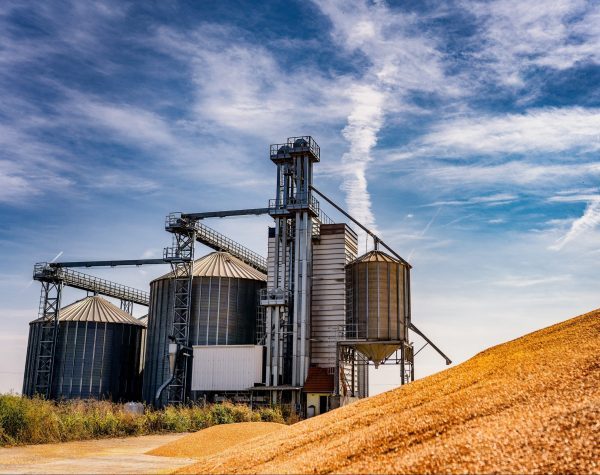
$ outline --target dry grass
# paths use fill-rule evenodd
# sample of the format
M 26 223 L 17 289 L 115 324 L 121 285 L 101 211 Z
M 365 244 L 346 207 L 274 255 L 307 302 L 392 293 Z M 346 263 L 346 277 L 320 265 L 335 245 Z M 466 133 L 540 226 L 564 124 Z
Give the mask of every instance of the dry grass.
M 288 428 L 285 425 L 271 422 L 244 422 L 239 423 L 216 426 L 211 427 L 189 435 L 152 450 L 146 453 L 152 455 L 174 457 L 181 457 L 200 458 L 217 453 L 241 443 L 252 439 L 279 431 Z
M 371 473 L 600 473 L 600 447 L 598 443 L 600 428 L 600 311 L 595 311 L 487 350 L 458 366 L 406 386 L 294 425 L 283 431 L 260 439 L 260 449 L 254 443 L 244 443 L 180 470 L 185 473 L 314 473 L 318 472 Z
M 147 406 L 143 415 L 132 415 L 125 412 L 122 404 L 92 400 L 76 400 L 57 402 L 36 398 L 23 397 L 12 394 L 0 394 L 0 447 L 30 444 L 38 444 L 100 438 L 145 435 L 168 432 L 194 432 L 214 425 L 254 421 L 285 423 L 281 407 L 269 407 L 252 410 L 246 405 L 226 403 L 186 406 L 169 406 L 161 410 L 154 410 Z

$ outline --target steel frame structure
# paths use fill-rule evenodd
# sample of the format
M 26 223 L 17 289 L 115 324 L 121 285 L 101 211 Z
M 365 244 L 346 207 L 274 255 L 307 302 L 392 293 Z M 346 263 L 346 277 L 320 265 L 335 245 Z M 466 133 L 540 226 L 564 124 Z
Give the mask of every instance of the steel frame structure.
M 388 365 L 400 365 L 401 385 L 414 381 L 414 353 L 413 346 L 409 343 L 404 341 L 386 342 L 387 343 L 394 343 L 398 345 L 398 349 L 383 361 L 379 363 L 375 363 L 367 358 L 359 351 L 353 347 L 357 342 L 341 340 L 337 342 L 337 365 L 336 370 L 340 376 L 339 380 L 343 387 L 336 387 L 336 393 L 342 396 L 357 396 L 354 392 L 358 386 L 357 381 L 358 372 L 357 368 L 362 366 L 367 368 L 371 366 L 376 367 L 381 364 Z M 351 381 L 346 380 L 346 369 L 349 365 L 351 369 Z M 347 394 L 349 387 L 351 390 L 351 394 Z M 379 344 L 376 341 L 372 344 Z
M 40 342 L 37 351 L 35 374 L 34 392 L 46 398 L 51 397 L 55 349 L 55 345 L 58 329 L 58 321 L 60 306 L 62 289 L 64 284 L 62 280 L 57 279 L 42 281 L 41 297 L 40 300 L 39 317 L 43 319 L 41 330 Z
M 87 274 L 76 271 L 70 268 L 62 268 L 59 263 L 50 263 L 41 262 L 34 265 L 33 279 L 41 282 L 56 281 L 61 281 L 63 285 L 81 290 L 103 295 L 121 300 L 126 301 L 145 306 L 149 305 L 149 296 L 147 292 Z
M 185 347 L 189 347 L 189 326 L 192 302 L 192 293 L 194 250 L 196 240 L 216 250 L 228 252 L 254 268 L 266 273 L 267 269 L 266 259 L 198 221 L 202 219 L 217 217 L 264 214 L 269 210 L 265 208 L 254 208 L 256 209 L 224 211 L 200 213 L 171 213 L 166 217 L 165 230 L 173 234 L 173 245 L 164 249 L 163 260 L 171 264 L 173 276 L 172 285 L 173 291 L 173 312 L 172 337 L 177 344 Z M 184 404 L 187 400 L 188 358 L 181 358 L 176 361 L 171 380 L 168 385 L 167 404 Z
M 185 347 L 189 347 L 189 322 L 191 311 L 194 250 L 196 238 L 195 220 L 187 219 L 173 214 L 168 216 L 165 229 L 173 234 L 173 246 L 164 249 L 164 259 L 171 264 L 173 276 L 172 282 L 173 302 L 173 313 L 172 334 L 170 335 L 177 344 Z M 187 396 L 188 358 L 178 358 L 174 367 L 171 381 L 168 386 L 167 400 L 169 404 L 184 404 Z
M 146 292 L 72 270 L 68 267 L 90 267 L 97 265 L 106 265 L 106 260 L 101 264 L 96 261 L 68 263 L 38 263 L 34 265 L 33 279 L 41 282 L 41 290 L 39 312 L 39 318 L 43 319 L 39 346 L 36 350 L 36 361 L 34 383 L 34 392 L 46 398 L 51 396 L 56 341 L 59 329 L 58 324 L 60 312 L 62 289 L 67 286 L 97 294 L 101 294 L 121 300 L 121 308 L 131 313 L 133 303 L 148 306 L 149 297 Z M 112 266 L 124 261 L 110 261 Z
M 312 194 L 313 164 L 320 161 L 320 148 L 311 136 L 288 138 L 286 143 L 270 145 L 270 159 L 277 165 L 276 196 L 269 203 L 269 213 L 275 221 L 275 243 L 273 275 L 273 286 L 261 296 L 261 303 L 266 309 L 266 387 L 274 388 L 271 394 L 273 401 L 284 387 L 297 388 L 304 385 L 309 367 L 312 263 L 312 242 L 315 227 L 321 215 L 319 202 Z M 300 391 L 290 391 L 293 405 L 299 403 Z

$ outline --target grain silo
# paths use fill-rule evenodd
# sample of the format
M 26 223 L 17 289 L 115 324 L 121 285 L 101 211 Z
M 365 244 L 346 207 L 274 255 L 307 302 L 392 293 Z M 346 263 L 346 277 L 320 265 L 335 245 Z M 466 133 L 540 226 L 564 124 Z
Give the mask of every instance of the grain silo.
M 259 290 L 265 286 L 267 276 L 227 252 L 213 252 L 195 261 L 193 265 L 192 302 L 189 323 L 189 346 L 213 346 L 254 345 L 256 334 L 256 320 Z M 150 285 L 150 300 L 147 336 L 147 345 L 144 372 L 143 398 L 148 403 L 154 403 L 157 390 L 169 377 L 168 345 L 173 323 L 173 291 L 172 282 L 173 274 L 169 273 L 152 281 Z M 163 391 L 161 400 L 163 404 L 167 402 L 167 391 Z M 188 377 L 188 391 L 192 378 Z
M 141 391 L 140 370 L 140 357 L 144 324 L 106 300 L 97 296 L 90 296 L 62 308 L 59 313 L 58 332 L 55 349 L 50 398 L 55 399 L 93 398 L 117 401 L 126 400 L 139 400 Z M 36 319 L 30 323 L 29 340 L 23 390 L 24 395 L 33 396 L 35 385 L 35 370 L 41 334 L 42 320 Z
M 408 266 L 399 260 L 378 250 L 374 250 L 359 257 L 347 266 L 348 303 L 347 308 L 347 339 L 359 341 L 354 347 L 377 365 L 399 348 L 401 342 L 408 341 L 409 313 L 409 287 Z

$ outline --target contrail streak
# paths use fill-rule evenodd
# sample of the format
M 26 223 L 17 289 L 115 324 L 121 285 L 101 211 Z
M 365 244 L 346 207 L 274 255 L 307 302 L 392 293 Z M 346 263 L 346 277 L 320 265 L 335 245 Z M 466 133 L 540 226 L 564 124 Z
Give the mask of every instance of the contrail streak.
M 372 161 L 371 152 L 377 141 L 377 135 L 383 123 L 383 112 L 384 94 L 372 86 L 360 85 L 351 89 L 350 93 L 353 103 L 353 109 L 348 118 L 348 122 L 342 133 L 344 137 L 350 144 L 350 151 L 343 155 L 342 160 L 344 167 L 344 179 L 342 187 L 346 194 L 346 200 L 350 213 L 366 226 L 376 232 L 375 221 L 371 208 L 370 195 L 367 186 L 366 171 L 368 164 Z
M 440 207 L 426 225 L 419 235 L 419 239 L 420 238 L 424 237 L 439 214 L 442 208 L 443 207 Z M 410 260 L 416 248 L 413 248 L 410 252 L 407 259 L 410 263 Z
M 557 251 L 562 249 L 565 245 L 587 231 L 593 229 L 599 225 L 600 225 L 600 199 L 596 199 L 589 202 L 583 215 L 579 218 L 573 221 L 569 230 L 566 234 L 553 245 L 548 248 Z

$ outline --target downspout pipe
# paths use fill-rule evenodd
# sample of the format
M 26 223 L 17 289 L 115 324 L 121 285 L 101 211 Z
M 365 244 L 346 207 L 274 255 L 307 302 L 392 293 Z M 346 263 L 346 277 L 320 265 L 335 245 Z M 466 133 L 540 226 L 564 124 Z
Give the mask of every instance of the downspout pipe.
M 158 389 L 155 396 L 155 406 L 160 407 L 160 399 L 164 390 L 166 389 L 173 380 L 175 375 L 174 368 L 180 363 L 183 358 L 193 358 L 193 349 L 190 347 L 176 343 L 174 336 L 169 336 L 169 339 L 174 342 L 169 345 L 170 373 L 169 377 Z

